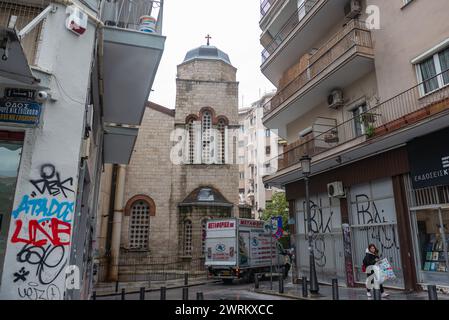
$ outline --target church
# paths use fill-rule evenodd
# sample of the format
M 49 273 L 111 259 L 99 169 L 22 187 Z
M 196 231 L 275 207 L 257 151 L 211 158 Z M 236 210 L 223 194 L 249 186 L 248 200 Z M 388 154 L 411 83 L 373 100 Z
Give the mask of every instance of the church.
M 209 44 L 188 51 L 184 60 L 177 68 L 175 111 L 148 101 L 130 161 L 128 166 L 112 165 L 104 169 L 100 207 L 102 216 L 97 226 L 97 240 L 99 263 L 101 270 L 99 281 L 129 281 L 128 276 L 140 272 L 144 274 L 146 270 L 136 270 L 136 265 L 150 265 L 158 262 L 175 265 L 184 270 L 201 270 L 204 262 L 205 227 L 207 219 L 227 217 L 248 217 L 246 208 L 239 206 L 239 166 L 237 160 L 237 147 L 239 127 L 238 108 L 238 83 L 236 79 L 237 69 L 232 65 L 228 54 Z M 129 265 L 134 265 L 134 269 L 130 270 Z

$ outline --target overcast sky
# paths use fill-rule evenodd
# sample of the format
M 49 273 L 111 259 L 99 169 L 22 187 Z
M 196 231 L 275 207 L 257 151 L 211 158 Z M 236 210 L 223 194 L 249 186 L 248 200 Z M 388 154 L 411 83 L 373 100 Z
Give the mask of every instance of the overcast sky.
M 167 38 L 163 55 L 153 86 L 153 91 L 150 96 L 150 100 L 154 102 L 169 108 L 175 108 L 176 86 L 175 82 L 176 76 L 176 66 L 181 63 L 189 50 L 206 44 L 205 35 L 210 34 L 212 38 L 210 43 L 230 55 L 231 62 L 237 69 L 237 79 L 240 83 L 239 88 L 239 106 L 243 106 L 247 106 L 258 99 L 259 95 L 274 89 L 270 82 L 260 73 L 261 55 L 262 48 L 259 42 L 261 32 L 258 23 L 260 19 L 260 0 L 165 0 L 164 10 L 163 33 Z

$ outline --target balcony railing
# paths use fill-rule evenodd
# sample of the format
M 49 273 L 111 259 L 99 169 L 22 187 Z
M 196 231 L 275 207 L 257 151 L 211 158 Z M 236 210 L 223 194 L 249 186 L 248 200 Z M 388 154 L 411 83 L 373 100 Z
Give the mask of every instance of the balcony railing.
M 4 27 L 8 27 L 11 20 L 15 17 L 16 21 L 14 28 L 19 31 L 29 24 L 32 20 L 40 14 L 43 10 L 45 3 L 41 1 L 42 6 L 34 6 L 23 4 L 13 3 L 6 1 L 0 1 L 0 26 Z M 34 65 L 41 32 L 42 21 L 21 39 L 21 44 L 23 48 L 29 64 Z
M 295 93 L 316 77 L 334 62 L 356 46 L 366 48 L 372 49 L 372 44 L 371 33 L 366 27 L 364 23 L 357 20 L 352 20 L 338 33 L 333 37 L 312 56 L 309 61 L 309 66 L 301 73 L 283 88 L 279 90 L 273 98 L 264 105 L 264 115 L 266 115 L 279 107 Z
M 147 33 L 149 29 L 153 29 L 155 33 L 160 34 L 162 33 L 162 21 L 163 1 L 139 0 L 109 0 L 103 1 L 102 18 L 106 25 L 126 29 L 141 31 L 145 29 Z M 146 26 L 142 24 L 142 17 L 152 17 L 154 20 L 154 24 Z
M 290 17 L 278 33 L 274 37 L 268 46 L 263 50 L 262 55 L 262 65 L 268 59 L 290 34 L 299 24 L 304 18 L 307 14 L 317 4 L 318 0 L 305 0 L 299 7 Z M 267 1 L 272 4 L 276 1 Z M 269 7 L 266 11 L 268 12 Z
M 275 4 L 275 3 L 280 0 L 261 0 L 260 5 L 261 17 L 263 18 L 268 12 Z
M 300 163 L 300 158 L 306 154 L 312 157 L 364 136 L 369 140 L 373 138 L 378 137 L 413 124 L 433 115 L 449 109 L 449 82 L 443 87 L 423 96 L 424 87 L 437 78 L 441 78 L 440 82 L 449 77 L 449 69 L 441 74 L 435 76 L 392 98 L 370 108 L 358 117 L 354 117 L 322 133 L 303 141 L 298 141 L 286 147 L 284 153 L 273 159 L 278 161 L 278 170 L 282 170 Z

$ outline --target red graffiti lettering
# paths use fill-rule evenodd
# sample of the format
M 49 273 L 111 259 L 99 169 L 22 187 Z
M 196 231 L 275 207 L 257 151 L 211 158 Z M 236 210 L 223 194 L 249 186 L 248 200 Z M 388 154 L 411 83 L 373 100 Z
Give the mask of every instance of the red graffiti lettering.
M 66 222 L 61 221 L 53 217 L 50 221 L 51 222 L 50 229 L 50 233 L 41 226 L 37 220 L 33 220 L 29 221 L 28 232 L 28 239 L 20 237 L 19 236 L 22 229 L 23 223 L 20 219 L 16 220 L 16 227 L 11 240 L 12 243 L 24 243 L 29 244 L 40 247 L 46 245 L 50 241 L 52 245 L 56 246 L 65 245 L 69 245 L 71 241 L 63 241 L 60 236 L 62 234 L 68 235 L 70 240 L 71 228 L 71 224 Z

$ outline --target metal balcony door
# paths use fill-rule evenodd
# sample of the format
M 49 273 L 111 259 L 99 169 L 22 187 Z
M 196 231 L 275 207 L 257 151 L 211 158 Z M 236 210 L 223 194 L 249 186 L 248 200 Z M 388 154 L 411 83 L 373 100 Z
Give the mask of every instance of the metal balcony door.
M 349 203 L 351 231 L 352 231 L 352 244 L 355 280 L 358 283 L 364 283 L 366 279 L 366 275 L 361 271 L 364 257 L 369 244 L 374 244 L 380 251 L 381 258 L 387 258 L 392 266 L 397 277 L 395 281 L 387 281 L 384 286 L 404 289 L 404 282 L 397 224 L 393 186 L 391 178 L 387 178 L 351 187 L 348 199 Z

